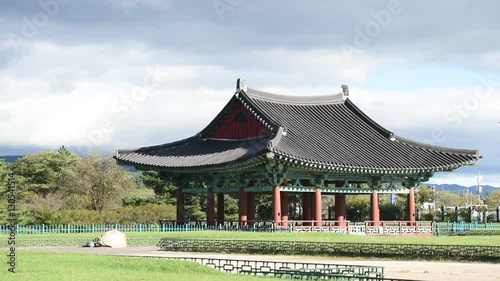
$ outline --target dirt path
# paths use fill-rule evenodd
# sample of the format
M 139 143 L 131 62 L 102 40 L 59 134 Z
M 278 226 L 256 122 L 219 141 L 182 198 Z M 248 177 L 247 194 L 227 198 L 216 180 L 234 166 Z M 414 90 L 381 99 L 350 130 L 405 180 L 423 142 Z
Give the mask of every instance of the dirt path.
M 244 255 L 200 253 L 172 252 L 159 251 L 157 247 L 134 247 L 123 249 L 115 249 L 99 247 L 100 248 L 30 248 L 25 250 L 57 252 L 79 253 L 92 254 L 115 255 L 155 257 L 196 257 L 249 260 L 285 261 L 329 263 L 337 264 L 384 266 L 386 278 L 395 278 L 436 281 L 500 281 L 500 264 L 474 263 L 440 262 L 401 261 L 385 260 L 350 259 L 302 256 L 278 256 Z

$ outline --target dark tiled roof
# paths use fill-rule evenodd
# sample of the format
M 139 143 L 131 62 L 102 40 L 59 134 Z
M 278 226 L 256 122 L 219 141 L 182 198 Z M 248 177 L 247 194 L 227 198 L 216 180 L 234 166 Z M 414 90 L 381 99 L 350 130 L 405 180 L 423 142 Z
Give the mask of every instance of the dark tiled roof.
M 342 94 L 330 96 L 330 103 L 323 100 L 314 103 L 315 97 L 308 101 L 298 99 L 288 103 L 280 102 L 276 95 L 267 95 L 262 92 L 249 89 L 242 99 L 256 107 L 274 123 L 286 128 L 286 134 L 277 145 L 272 148 L 273 152 L 297 161 L 339 170 L 357 170 L 358 172 L 383 173 L 419 172 L 455 169 L 463 165 L 473 164 L 478 158 L 478 152 L 474 150 L 466 150 L 446 148 L 427 145 L 408 140 L 395 135 L 372 120 L 354 105 L 348 98 L 344 100 Z
M 115 157 L 119 160 L 135 164 L 156 167 L 168 167 L 173 168 L 210 166 L 218 165 L 230 162 L 244 161 L 266 150 L 270 136 L 243 140 L 204 139 L 198 135 L 187 139 L 172 143 L 130 150 L 119 150 Z
M 118 150 L 116 159 L 136 164 L 166 168 L 220 166 L 243 162 L 271 151 L 281 159 L 299 166 L 333 171 L 378 174 L 409 174 L 447 170 L 452 170 L 464 165 L 475 164 L 479 157 L 478 151 L 439 147 L 415 142 L 395 135 L 375 122 L 366 115 L 341 93 L 335 95 L 300 97 L 286 96 L 267 93 L 248 88 L 243 91 L 238 91 L 217 117 L 197 136 L 174 143 L 132 150 Z M 273 133 L 269 136 L 248 140 L 226 140 L 206 139 L 209 134 L 231 110 L 235 103 L 240 103 L 247 109 L 267 128 Z

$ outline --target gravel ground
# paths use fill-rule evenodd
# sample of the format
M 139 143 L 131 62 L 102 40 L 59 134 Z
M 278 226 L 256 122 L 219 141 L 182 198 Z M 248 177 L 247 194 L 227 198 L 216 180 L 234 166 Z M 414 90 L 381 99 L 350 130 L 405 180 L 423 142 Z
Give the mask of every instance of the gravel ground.
M 245 255 L 222 254 L 200 253 L 173 252 L 159 251 L 157 247 L 132 247 L 121 249 L 115 249 L 99 247 L 97 248 L 25 248 L 25 250 L 36 251 L 59 252 L 93 254 L 156 257 L 194 257 L 225 258 L 245 260 L 289 261 L 302 262 L 313 262 L 338 264 L 361 265 L 384 266 L 386 278 L 396 278 L 420 280 L 453 281 L 464 281 L 468 280 L 483 281 L 500 281 L 500 264 L 476 263 L 443 262 L 407 261 L 381 260 L 358 259 L 356 258 L 350 259 L 319 257 L 301 256 L 279 256 Z

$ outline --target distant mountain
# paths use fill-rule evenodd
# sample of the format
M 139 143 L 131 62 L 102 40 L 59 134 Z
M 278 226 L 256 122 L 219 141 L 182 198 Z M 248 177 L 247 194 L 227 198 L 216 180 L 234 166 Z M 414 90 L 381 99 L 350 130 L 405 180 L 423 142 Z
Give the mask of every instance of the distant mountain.
M 434 186 L 436 187 L 436 191 L 442 191 L 442 190 L 458 194 L 464 194 L 468 192 L 468 191 L 472 194 L 477 194 L 477 187 L 475 186 L 471 186 L 469 187 L 456 184 L 425 184 L 428 186 Z M 482 188 L 481 197 L 485 196 L 487 192 L 492 191 L 500 190 L 500 187 L 496 187 L 488 185 L 482 185 Z
M 17 161 L 18 159 L 24 157 L 21 155 L 16 155 L 12 156 L 0 156 L 0 159 L 2 159 L 7 163 L 13 163 Z

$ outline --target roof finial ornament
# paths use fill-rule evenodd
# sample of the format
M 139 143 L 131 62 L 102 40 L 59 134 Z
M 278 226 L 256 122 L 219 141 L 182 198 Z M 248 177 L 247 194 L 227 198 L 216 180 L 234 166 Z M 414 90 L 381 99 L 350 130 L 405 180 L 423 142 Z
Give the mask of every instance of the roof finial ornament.
M 243 78 L 238 78 L 237 81 L 236 87 L 236 91 L 237 93 L 242 92 L 246 93 L 247 89 L 247 87 L 245 83 L 245 79 Z
M 341 86 L 342 90 L 342 93 L 344 97 L 345 98 L 349 96 L 349 90 L 347 85 L 343 85 Z

